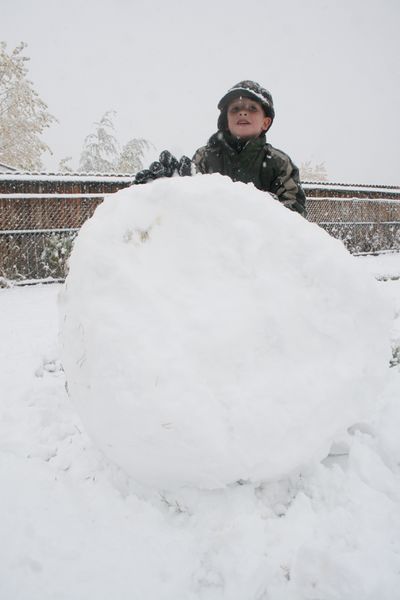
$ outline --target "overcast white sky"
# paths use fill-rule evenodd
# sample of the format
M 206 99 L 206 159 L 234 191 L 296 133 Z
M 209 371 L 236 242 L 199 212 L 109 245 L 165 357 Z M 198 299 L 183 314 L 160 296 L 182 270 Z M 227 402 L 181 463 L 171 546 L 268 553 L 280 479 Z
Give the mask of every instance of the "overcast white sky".
M 55 155 L 44 160 L 48 168 L 57 168 L 59 158 L 72 155 L 76 167 L 84 138 L 107 109 L 117 110 L 116 123 L 120 144 L 135 136 L 149 139 L 160 150 L 167 148 L 179 154 L 192 154 L 216 130 L 217 102 L 229 87 L 243 79 L 254 79 L 272 91 L 276 109 L 276 119 L 269 133 L 269 141 L 289 154 L 297 164 L 307 161 L 325 162 L 330 180 L 357 183 L 400 184 L 399 151 L 400 127 L 400 45 L 399 38 L 400 2 L 395 0 L 207 0 L 203 2 L 190 0 L 75 0 L 63 1 L 0 0 L 1 36 L 11 50 L 20 40 L 28 43 L 30 77 L 39 93 L 59 122 L 47 132 L 45 138 Z

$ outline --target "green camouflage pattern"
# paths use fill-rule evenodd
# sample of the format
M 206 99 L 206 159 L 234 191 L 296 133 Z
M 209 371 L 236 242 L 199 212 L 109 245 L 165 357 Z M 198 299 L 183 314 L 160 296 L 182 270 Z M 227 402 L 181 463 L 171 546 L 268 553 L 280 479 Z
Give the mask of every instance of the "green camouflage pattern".
M 228 134 L 219 131 L 211 137 L 207 145 L 197 150 L 192 159 L 199 173 L 207 174 L 218 173 L 229 176 L 233 181 L 240 181 L 244 183 L 252 183 L 259 189 L 271 193 L 286 207 L 306 217 L 306 197 L 299 180 L 299 171 L 288 155 L 266 142 L 265 134 L 245 142 L 231 138 Z

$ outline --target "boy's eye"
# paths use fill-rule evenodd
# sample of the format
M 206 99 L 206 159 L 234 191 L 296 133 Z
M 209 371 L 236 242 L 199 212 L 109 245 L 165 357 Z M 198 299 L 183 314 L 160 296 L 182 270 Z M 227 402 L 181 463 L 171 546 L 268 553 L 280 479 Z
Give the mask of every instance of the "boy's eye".
M 249 112 L 257 112 L 258 108 L 256 105 L 252 104 L 253 105 L 235 105 L 230 108 L 229 107 L 229 112 L 234 114 L 239 112 L 242 110 Z

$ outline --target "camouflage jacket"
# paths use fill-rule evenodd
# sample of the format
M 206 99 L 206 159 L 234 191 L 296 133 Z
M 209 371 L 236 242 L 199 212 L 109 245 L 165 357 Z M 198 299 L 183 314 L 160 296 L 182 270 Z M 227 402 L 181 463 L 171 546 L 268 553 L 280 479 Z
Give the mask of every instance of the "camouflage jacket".
M 239 140 L 230 139 L 229 135 L 219 131 L 211 137 L 206 146 L 197 150 L 193 158 L 195 164 L 198 171 L 203 174 L 220 173 L 228 176 L 234 181 L 240 181 L 246 183 L 253 183 L 258 189 L 269 192 L 277 197 L 280 202 L 290 209 L 306 216 L 305 202 L 306 198 L 300 183 L 298 169 L 286 154 L 267 143 L 264 135 L 244 143 Z

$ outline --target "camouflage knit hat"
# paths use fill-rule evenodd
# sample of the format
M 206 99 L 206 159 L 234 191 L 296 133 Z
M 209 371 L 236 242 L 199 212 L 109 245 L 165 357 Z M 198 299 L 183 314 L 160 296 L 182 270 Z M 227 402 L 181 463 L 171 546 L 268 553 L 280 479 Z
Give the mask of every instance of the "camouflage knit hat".
M 253 99 L 260 103 L 264 109 L 265 115 L 269 117 L 273 120 L 275 116 L 273 101 L 271 93 L 256 82 L 249 80 L 245 80 L 238 83 L 228 90 L 228 91 L 221 99 L 218 104 L 218 108 L 221 112 L 218 121 L 218 129 L 221 130 L 227 129 L 227 107 L 232 100 L 239 97 L 244 97 Z

